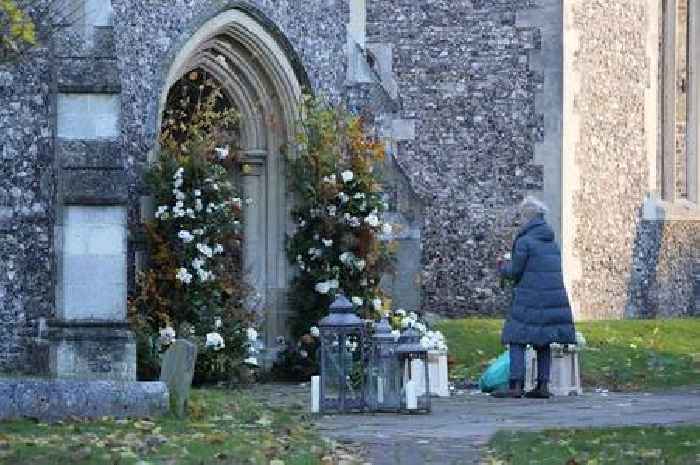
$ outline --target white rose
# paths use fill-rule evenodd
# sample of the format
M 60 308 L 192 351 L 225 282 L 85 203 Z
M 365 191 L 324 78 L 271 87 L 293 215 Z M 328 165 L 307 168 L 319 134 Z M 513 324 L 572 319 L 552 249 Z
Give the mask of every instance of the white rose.
M 361 297 L 355 296 L 353 296 L 352 299 L 352 303 L 357 306 L 359 307 L 363 305 L 364 301 Z
M 310 328 L 310 335 L 316 338 L 320 337 L 320 331 L 318 327 L 314 326 Z
M 225 343 L 223 337 L 217 332 L 207 333 L 206 337 L 205 346 L 212 348 L 215 350 L 219 350 L 225 347 Z
M 318 293 L 322 294 L 326 294 L 331 290 L 330 286 L 328 282 L 320 282 L 315 285 L 315 289 Z
M 252 342 L 256 341 L 258 338 L 258 333 L 256 329 L 251 327 L 246 329 L 246 333 L 248 340 Z
M 359 261 L 358 259 L 355 263 L 356 268 L 360 271 L 364 270 L 366 264 L 365 260 L 361 259 Z
M 376 298 L 372 300 L 372 303 L 375 310 L 377 311 L 381 310 L 382 303 L 381 299 L 377 298 Z
M 322 242 L 325 247 L 332 247 L 333 244 L 333 240 L 329 240 L 323 239 Z
M 379 219 L 375 214 L 371 214 L 365 218 L 365 222 L 371 226 L 371 227 L 375 227 L 379 226 Z
M 405 317 L 406 315 L 406 311 L 403 309 L 398 309 L 394 312 L 396 316 Z
M 190 274 L 186 268 L 179 268 L 176 274 L 176 279 L 185 284 L 189 284 L 192 280 L 193 276 Z
M 346 193 L 342 192 L 341 191 L 338 195 L 339 198 L 341 202 L 342 203 L 344 204 L 348 202 L 350 198 L 349 197 Z
M 224 147 L 219 148 L 219 147 L 215 148 L 216 153 L 219 160 L 224 160 L 229 157 L 230 150 L 228 146 Z
M 354 174 L 352 171 L 348 170 L 343 172 L 342 171 L 341 176 L 342 178 L 345 183 L 352 181 L 354 178 Z

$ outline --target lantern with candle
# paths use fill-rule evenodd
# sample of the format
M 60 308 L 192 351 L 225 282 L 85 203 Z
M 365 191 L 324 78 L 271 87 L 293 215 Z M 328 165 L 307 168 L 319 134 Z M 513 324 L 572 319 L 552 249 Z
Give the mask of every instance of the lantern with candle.
M 401 411 L 405 413 L 431 413 L 431 397 L 429 389 L 418 389 L 419 386 L 430 386 L 429 376 L 428 351 L 421 343 L 421 332 L 410 325 L 400 336 L 396 350 L 400 367 L 403 371 L 401 391 Z
M 375 325 L 374 332 L 371 339 L 371 347 L 368 382 L 368 401 L 370 410 L 377 412 L 399 412 L 401 408 L 402 371 L 397 355 L 398 341 L 392 332 L 392 328 L 386 315 L 380 322 Z

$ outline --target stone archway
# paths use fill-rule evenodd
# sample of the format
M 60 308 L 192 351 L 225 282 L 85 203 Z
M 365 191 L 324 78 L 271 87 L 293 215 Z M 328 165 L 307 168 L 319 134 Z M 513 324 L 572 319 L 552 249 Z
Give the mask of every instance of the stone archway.
M 170 67 L 160 100 L 159 115 L 163 114 L 169 91 L 179 79 L 194 70 L 203 70 L 220 85 L 228 100 L 234 105 L 241 115 L 240 132 L 242 186 L 247 197 L 253 200 L 246 213 L 244 269 L 259 297 L 258 304 L 264 310 L 266 345 L 271 348 L 277 335 L 286 335 L 288 317 L 287 292 L 290 275 L 284 247 L 289 218 L 289 199 L 287 189 L 284 147 L 293 151 L 293 144 L 288 144 L 294 136 L 294 126 L 302 90 L 291 60 L 276 38 L 253 16 L 243 11 L 234 9 L 222 13 L 206 22 L 181 48 Z

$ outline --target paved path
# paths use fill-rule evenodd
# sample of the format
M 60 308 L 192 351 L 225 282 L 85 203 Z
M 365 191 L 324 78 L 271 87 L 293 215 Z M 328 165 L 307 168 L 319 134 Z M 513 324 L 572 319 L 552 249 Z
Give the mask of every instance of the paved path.
M 554 428 L 692 424 L 700 426 L 700 387 L 660 393 L 609 394 L 601 393 L 587 393 L 582 396 L 539 400 L 520 399 L 514 400 L 500 400 L 478 393 L 464 392 L 447 399 L 435 400 L 432 415 L 409 416 L 390 415 L 324 416 L 317 421 L 323 434 L 340 442 L 361 443 L 366 446 L 367 460 L 374 465 L 464 465 L 479 464 L 479 447 L 483 446 L 496 431 L 503 430 L 538 430 Z M 280 403 L 305 403 L 308 395 L 306 387 L 295 386 L 278 391 L 277 397 Z

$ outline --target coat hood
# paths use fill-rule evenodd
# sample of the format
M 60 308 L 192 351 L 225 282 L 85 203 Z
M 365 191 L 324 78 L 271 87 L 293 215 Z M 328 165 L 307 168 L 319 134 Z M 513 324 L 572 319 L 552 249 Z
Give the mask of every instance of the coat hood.
M 551 242 L 555 240 L 555 235 L 552 229 L 541 216 L 532 220 L 522 227 L 517 237 L 522 237 L 526 234 L 535 239 L 544 242 Z

